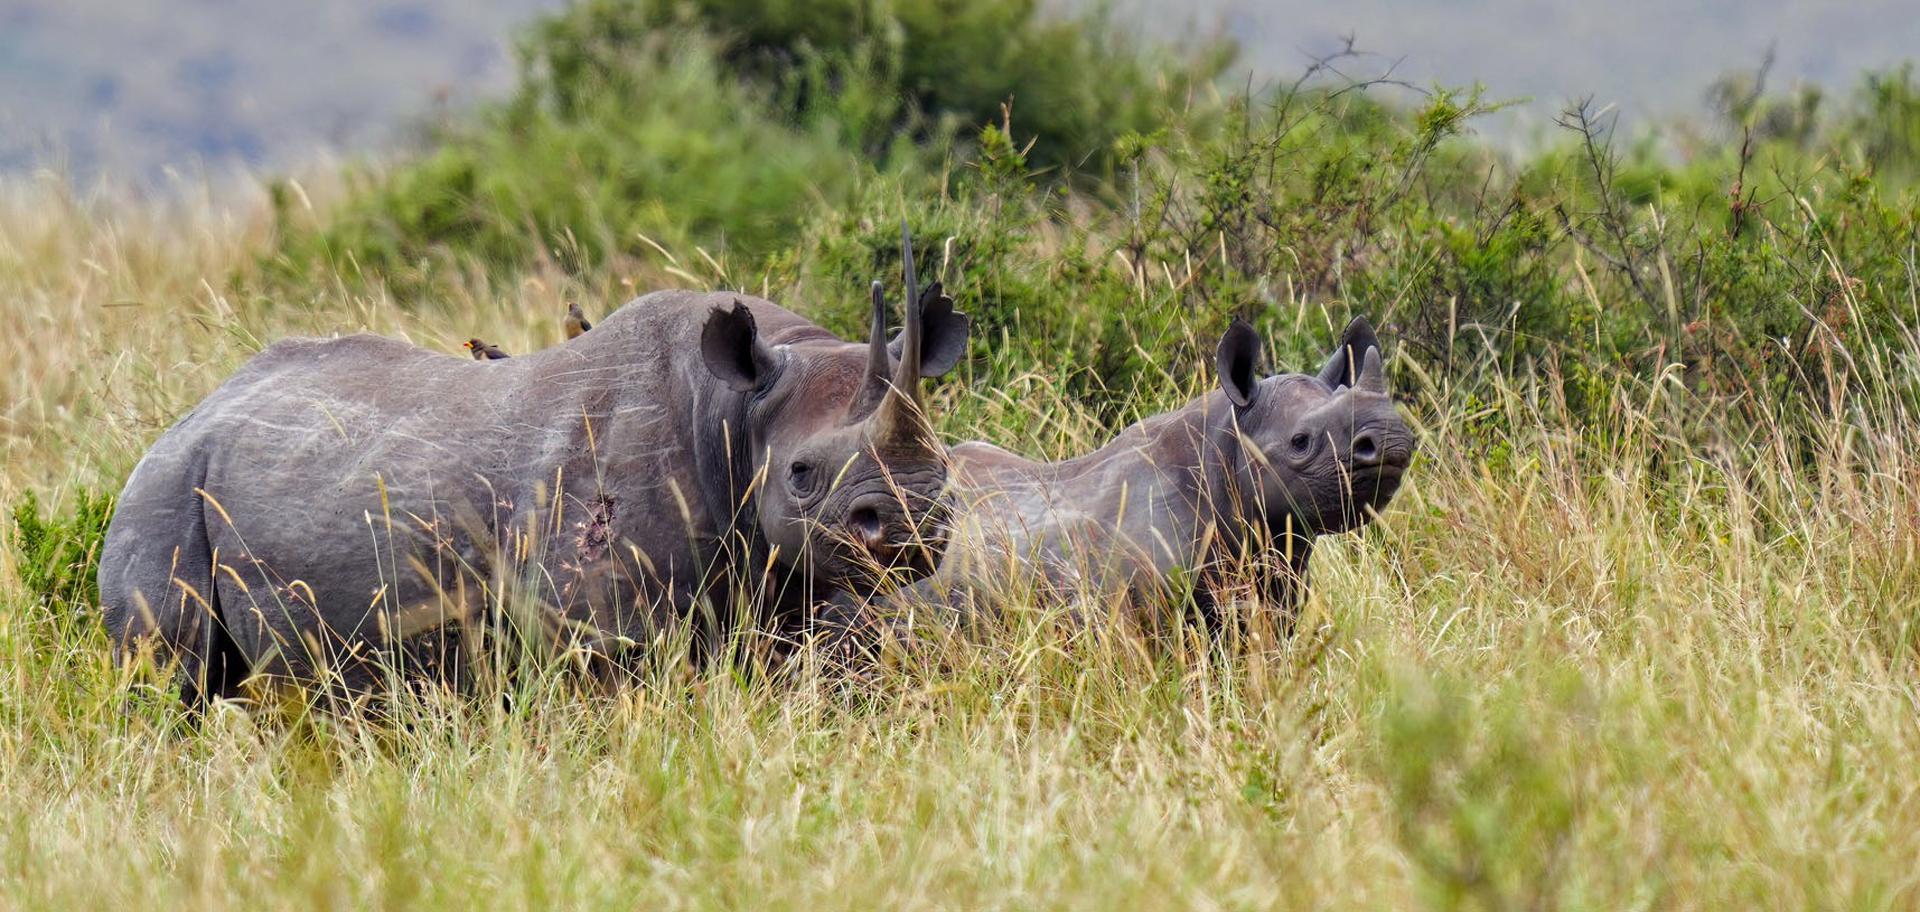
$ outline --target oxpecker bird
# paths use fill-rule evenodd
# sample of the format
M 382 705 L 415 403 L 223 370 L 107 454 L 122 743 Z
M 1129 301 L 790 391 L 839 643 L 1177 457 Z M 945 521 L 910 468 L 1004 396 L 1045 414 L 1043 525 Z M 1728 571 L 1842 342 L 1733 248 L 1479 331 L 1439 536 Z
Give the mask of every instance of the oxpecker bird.
M 494 360 L 505 359 L 510 357 L 506 352 L 477 338 L 472 338 L 465 343 L 465 347 L 470 350 L 475 360 Z
M 565 325 L 566 338 L 570 340 L 579 336 L 592 328 L 592 324 L 586 319 L 582 310 L 577 302 L 569 302 Z

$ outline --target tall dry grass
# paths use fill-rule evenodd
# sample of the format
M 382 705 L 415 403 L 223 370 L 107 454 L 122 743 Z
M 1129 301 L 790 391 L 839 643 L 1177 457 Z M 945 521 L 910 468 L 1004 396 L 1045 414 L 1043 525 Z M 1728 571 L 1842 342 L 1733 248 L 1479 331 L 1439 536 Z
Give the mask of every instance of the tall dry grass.
M 1920 905 L 1920 691 L 1914 676 L 1914 594 L 1920 579 L 1920 426 L 1897 398 L 1839 402 L 1804 446 L 1781 424 L 1746 437 L 1713 437 L 1710 409 L 1674 383 L 1618 386 L 1604 427 L 1570 422 L 1541 387 L 1506 382 L 1484 407 L 1457 407 L 1404 348 L 1397 354 L 1422 452 L 1396 502 L 1365 533 L 1322 542 L 1301 633 L 1274 650 L 1144 649 L 1126 636 L 1032 624 L 850 687 L 829 675 L 677 670 L 610 697 L 559 673 L 516 682 L 510 701 L 405 696 L 389 726 L 224 705 L 196 723 L 111 665 L 92 622 L 32 606 L 11 568 L 0 579 L 0 905 L 11 907 L 193 907 L 1094 908 L 1904 908 Z M 116 483 L 156 433 L 262 343 L 289 333 L 374 329 L 451 351 L 476 332 L 520 351 L 559 337 L 564 284 L 540 277 L 498 290 L 479 280 L 419 303 L 336 289 L 278 301 L 254 265 L 269 230 L 255 209 L 192 203 L 161 209 L 79 199 L 41 182 L 0 194 L 0 330 L 17 342 L 0 378 L 6 415 L 0 497 Z M 1091 448 L 1112 432 L 1074 411 L 1042 373 L 1002 391 L 941 390 L 945 430 L 1050 458 Z M 1167 385 L 1138 392 L 1140 409 L 1168 407 L 1211 382 L 1199 364 L 1169 366 Z M 1835 358 L 1898 379 L 1911 338 Z M 669 277 L 663 262 L 632 267 L 641 284 L 699 280 Z M 1291 300 L 1311 320 L 1327 302 Z

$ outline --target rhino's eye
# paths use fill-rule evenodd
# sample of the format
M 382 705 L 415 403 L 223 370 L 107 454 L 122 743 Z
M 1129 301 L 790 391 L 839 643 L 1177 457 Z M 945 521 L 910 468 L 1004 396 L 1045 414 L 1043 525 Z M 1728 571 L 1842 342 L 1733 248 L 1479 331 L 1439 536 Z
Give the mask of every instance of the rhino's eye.
M 811 464 L 801 461 L 795 461 L 789 465 L 789 483 L 793 490 L 799 493 L 809 493 L 814 486 L 816 472 Z
M 1305 432 L 1294 434 L 1289 442 L 1293 451 L 1297 453 L 1305 453 L 1310 444 L 1310 438 Z

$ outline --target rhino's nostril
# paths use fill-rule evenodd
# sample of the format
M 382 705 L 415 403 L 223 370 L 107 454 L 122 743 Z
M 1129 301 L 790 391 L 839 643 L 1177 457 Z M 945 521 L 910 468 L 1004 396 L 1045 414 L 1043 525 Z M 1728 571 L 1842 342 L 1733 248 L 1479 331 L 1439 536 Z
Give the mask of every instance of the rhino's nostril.
M 1379 464 L 1380 460 L 1379 446 L 1374 435 L 1370 433 L 1362 433 L 1354 438 L 1351 445 L 1351 456 L 1354 464 L 1367 466 Z
M 850 512 L 847 523 L 849 530 L 860 544 L 870 550 L 874 550 L 885 544 L 885 529 L 876 509 L 869 507 L 859 507 Z

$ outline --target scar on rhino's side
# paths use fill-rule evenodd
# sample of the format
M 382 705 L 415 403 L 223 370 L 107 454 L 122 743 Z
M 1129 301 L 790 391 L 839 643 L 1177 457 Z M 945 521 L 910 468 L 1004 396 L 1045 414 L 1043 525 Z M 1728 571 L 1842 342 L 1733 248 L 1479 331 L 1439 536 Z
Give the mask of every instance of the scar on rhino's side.
M 580 531 L 575 540 L 576 550 L 583 564 L 596 561 L 606 556 L 613 536 L 614 509 L 615 497 L 605 492 L 600 492 L 590 506 L 587 520 L 575 524 Z

